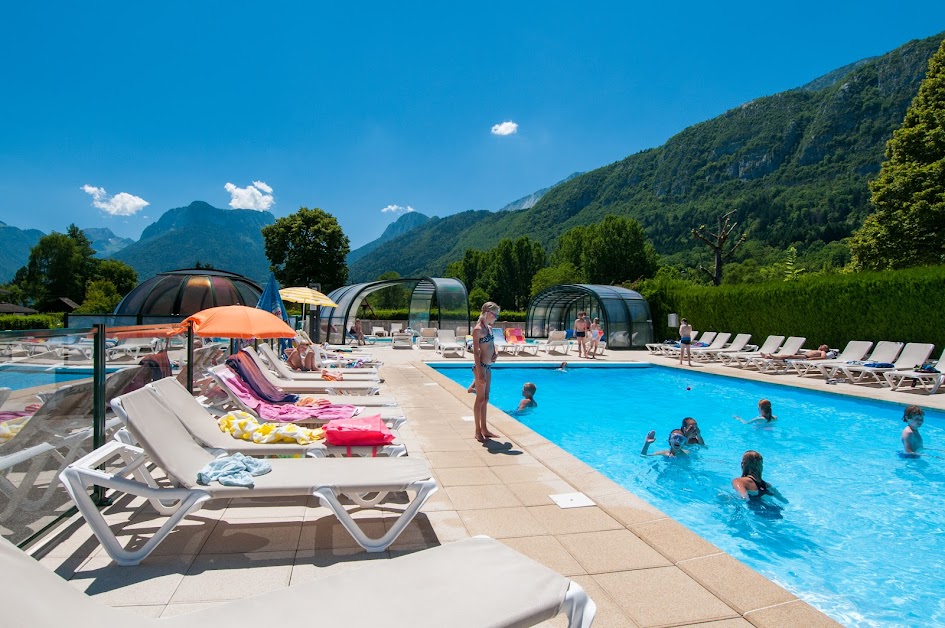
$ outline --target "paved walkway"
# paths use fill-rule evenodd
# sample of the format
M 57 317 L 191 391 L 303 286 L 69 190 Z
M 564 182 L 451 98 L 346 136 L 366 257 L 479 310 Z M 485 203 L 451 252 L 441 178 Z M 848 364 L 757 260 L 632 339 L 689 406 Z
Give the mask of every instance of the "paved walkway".
M 429 460 L 441 488 L 387 553 L 365 554 L 315 499 L 239 500 L 216 504 L 191 516 L 139 567 L 115 567 L 80 519 L 51 544 L 42 560 L 77 587 L 105 603 L 150 616 L 170 616 L 245 596 L 247 591 L 263 592 L 313 581 L 328 574 L 357 567 L 361 560 L 381 560 L 474 535 L 490 535 L 580 583 L 598 604 L 597 626 L 832 626 L 836 623 L 497 409 L 490 407 L 490 424 L 503 436 L 485 447 L 473 439 L 472 395 L 422 362 L 437 357 L 432 350 L 399 350 L 377 345 L 371 348 L 383 360 L 384 394 L 394 395 L 410 420 L 401 433 L 411 455 Z M 138 542 L 162 521 L 147 505 L 124 498 L 108 509 L 108 517 L 124 539 Z M 595 506 L 561 510 L 548 495 L 576 491 L 587 494 Z M 384 508 L 358 511 L 356 517 L 378 531 L 397 513 Z M 604 361 L 648 360 L 646 353 L 608 351 Z M 738 370 L 721 367 L 692 367 L 739 376 Z M 867 395 L 900 401 L 896 393 L 872 391 Z M 803 385 L 824 390 L 822 379 Z M 422 592 L 405 592 L 406 603 Z M 563 616 L 546 625 L 564 626 Z M 531 356 L 500 359 L 531 361 Z M 383 618 L 364 618 L 371 623 L 383 623 Z M 317 601 L 317 584 L 309 600 Z M 759 376 L 766 381 L 789 379 Z

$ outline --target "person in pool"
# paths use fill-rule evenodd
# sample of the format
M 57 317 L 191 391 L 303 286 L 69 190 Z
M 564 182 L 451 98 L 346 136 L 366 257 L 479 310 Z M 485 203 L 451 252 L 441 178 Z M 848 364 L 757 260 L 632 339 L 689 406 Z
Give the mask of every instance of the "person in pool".
M 787 501 L 773 486 L 762 479 L 763 467 L 763 457 L 758 451 L 748 450 L 743 455 L 741 463 L 742 475 L 732 480 L 732 485 L 742 499 L 756 499 L 768 494 L 781 501 Z
M 556 369 L 556 371 L 563 372 L 567 372 L 567 369 L 568 365 L 567 361 L 563 361 L 560 365 L 558 369 Z
M 911 454 L 918 455 L 923 448 L 923 440 L 918 430 L 924 424 L 924 412 L 921 407 L 914 405 L 910 405 L 904 410 L 903 420 L 907 425 L 902 432 L 901 438 L 905 454 Z
M 668 438 L 669 450 L 662 450 L 650 453 L 648 451 L 650 446 L 656 439 L 656 434 L 655 430 L 651 430 L 647 435 L 641 451 L 641 456 L 656 456 L 661 455 L 667 457 L 676 457 L 688 455 L 689 451 L 682 448 L 688 440 L 682 430 L 673 429 Z
M 736 415 L 733 417 L 744 424 L 767 425 L 776 420 L 778 418 L 772 414 L 772 405 L 770 401 L 766 399 L 762 399 L 758 403 L 759 416 L 747 421 Z
M 538 405 L 534 399 L 534 395 L 537 390 L 537 386 L 531 382 L 526 382 L 523 386 L 522 392 L 523 398 L 520 402 L 515 412 L 517 415 L 537 407 Z
M 680 430 L 687 438 L 686 444 L 706 446 L 702 436 L 701 431 L 695 419 L 691 417 L 685 417 L 682 422 Z

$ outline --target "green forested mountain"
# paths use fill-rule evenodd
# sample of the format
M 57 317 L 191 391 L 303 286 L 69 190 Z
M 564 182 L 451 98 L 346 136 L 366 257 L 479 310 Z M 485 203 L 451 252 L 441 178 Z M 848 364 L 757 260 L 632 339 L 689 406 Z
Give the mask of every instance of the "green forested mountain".
M 424 224 L 429 221 L 429 217 L 421 213 L 415 211 L 411 211 L 402 215 L 394 222 L 388 225 L 380 237 L 350 252 L 347 257 L 347 262 L 349 266 L 358 260 L 375 250 L 383 244 L 411 230 Z
M 742 255 L 752 256 L 794 245 L 803 253 L 849 236 L 870 211 L 868 179 L 879 171 L 886 142 L 900 123 L 926 72 L 928 61 L 945 37 L 945 33 L 930 38 L 911 42 L 887 54 L 851 64 L 793 90 L 753 100 L 708 121 L 687 128 L 660 147 L 641 152 L 553 187 L 530 209 L 500 213 L 468 212 L 434 220 L 381 246 L 351 266 L 351 281 L 369 280 L 390 269 L 406 275 L 443 273 L 448 262 L 460 259 L 467 248 L 491 249 L 501 238 L 528 235 L 550 248 L 561 233 L 574 226 L 596 223 L 609 213 L 639 219 L 658 251 L 672 260 L 694 264 L 704 250 L 690 237 L 690 228 L 713 222 L 722 211 L 737 210 L 737 221 L 751 233 Z
M 265 255 L 261 228 L 275 222 L 274 216 L 266 211 L 216 208 L 202 201 L 195 201 L 188 206 L 169 210 L 143 231 L 139 241 L 127 246 L 111 257 L 131 265 L 137 272 L 140 282 L 160 272 L 181 268 L 192 268 L 197 263 L 244 275 L 259 282 L 265 282 L 269 273 L 269 263 Z
M 6 224 L 0 221 L 0 283 L 5 283 L 11 280 L 18 269 L 25 265 L 29 258 L 30 250 L 39 240 L 45 234 L 41 231 L 34 229 L 23 230 Z
M 106 258 L 116 253 L 129 245 L 135 243 L 133 239 L 118 237 L 109 228 L 86 228 L 82 230 L 91 243 L 92 247 L 96 252 L 96 257 L 102 258 Z

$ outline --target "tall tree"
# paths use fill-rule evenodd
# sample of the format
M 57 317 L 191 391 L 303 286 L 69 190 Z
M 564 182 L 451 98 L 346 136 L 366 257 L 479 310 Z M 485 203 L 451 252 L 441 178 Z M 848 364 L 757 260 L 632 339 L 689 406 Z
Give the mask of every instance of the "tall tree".
M 724 263 L 732 258 L 735 252 L 747 239 L 749 233 L 743 232 L 732 245 L 731 241 L 732 233 L 739 224 L 731 219 L 736 210 L 732 210 L 718 217 L 718 230 L 714 233 L 710 232 L 705 224 L 691 231 L 693 237 L 706 243 L 712 250 L 715 262 L 713 272 L 701 265 L 700 269 L 710 277 L 714 285 L 718 286 L 722 283 Z
M 941 264 L 945 263 L 945 40 L 930 60 L 927 74 L 900 127 L 894 132 L 886 147 L 886 158 L 879 175 L 870 185 L 872 194 L 871 201 L 877 211 L 868 217 L 861 228 L 854 234 L 850 244 L 854 268 L 874 270 Z
M 138 278 L 137 273 L 132 267 L 125 263 L 117 260 L 106 259 L 104 260 L 96 260 L 97 264 L 93 272 L 93 277 L 100 280 L 104 280 L 110 282 L 118 294 L 123 296 L 129 293 L 138 283 Z
M 65 234 L 54 232 L 41 238 L 31 250 L 29 259 L 26 266 L 18 271 L 15 280 L 21 290 L 25 301 L 42 311 L 62 311 L 67 308 L 59 299 L 65 297 L 77 303 L 82 303 L 85 299 L 86 283 L 91 277 L 98 262 L 94 258 L 94 251 L 83 232 L 72 223 Z
M 324 293 L 345 285 L 348 275 L 346 257 L 350 250 L 349 240 L 334 217 L 321 209 L 301 207 L 298 211 L 262 229 L 266 256 L 271 262 L 270 268 L 283 286 L 305 286 L 312 282 L 320 283 Z
M 530 295 L 532 279 L 536 273 L 546 266 L 546 253 L 539 243 L 525 236 L 515 240 L 502 239 L 493 250 L 493 264 L 490 270 L 487 291 L 496 303 L 505 309 L 522 310 L 527 307 Z
M 610 285 L 625 282 L 630 282 L 654 276 L 658 266 L 658 256 L 653 246 L 647 239 L 641 225 L 634 219 L 609 215 L 589 230 L 584 253 L 583 267 L 589 283 Z

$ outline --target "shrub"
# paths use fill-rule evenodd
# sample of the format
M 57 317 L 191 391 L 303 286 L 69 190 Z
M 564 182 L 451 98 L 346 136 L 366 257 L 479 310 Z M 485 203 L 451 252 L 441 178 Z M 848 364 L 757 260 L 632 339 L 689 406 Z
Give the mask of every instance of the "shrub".
M 0 315 L 0 329 L 4 330 L 13 331 L 39 329 L 48 329 L 61 328 L 63 319 L 61 314 L 37 314 L 33 315 Z

